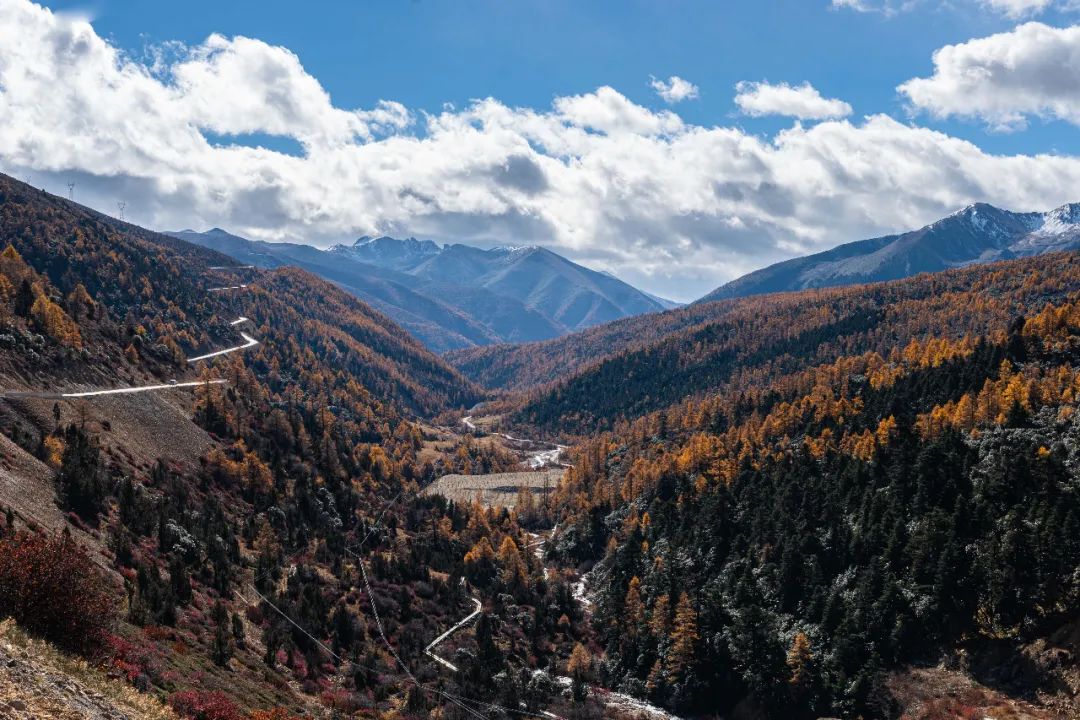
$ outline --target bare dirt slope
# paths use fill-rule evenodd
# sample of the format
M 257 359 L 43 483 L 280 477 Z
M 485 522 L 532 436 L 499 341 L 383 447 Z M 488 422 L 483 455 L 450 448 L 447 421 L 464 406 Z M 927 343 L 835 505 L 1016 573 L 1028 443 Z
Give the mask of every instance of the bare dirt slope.
M 60 530 L 66 523 L 63 514 L 56 505 L 53 472 L 50 468 L 18 446 L 6 436 L 0 435 L 0 502 L 5 508 L 10 507 L 25 520 L 33 521 L 51 530 Z
M 85 423 L 94 432 L 106 451 L 123 456 L 126 461 L 137 467 L 150 467 L 159 457 L 190 470 L 214 443 L 208 434 L 191 421 L 194 393 L 189 389 L 170 390 L 134 395 L 103 396 L 90 399 L 65 400 L 59 402 L 61 425 Z M 14 410 L 40 428 L 52 428 L 54 421 L 52 400 L 22 399 L 7 401 Z

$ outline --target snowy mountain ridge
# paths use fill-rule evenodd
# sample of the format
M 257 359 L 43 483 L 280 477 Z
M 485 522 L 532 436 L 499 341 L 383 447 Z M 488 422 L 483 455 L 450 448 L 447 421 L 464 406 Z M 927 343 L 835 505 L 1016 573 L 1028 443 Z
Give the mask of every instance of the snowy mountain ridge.
M 843 244 L 827 251 L 778 263 L 741 277 L 718 288 L 697 302 L 702 302 L 767 293 L 892 280 L 967 265 L 1080 248 L 1080 203 L 1070 203 L 1046 212 L 1011 212 L 986 203 L 974 203 L 918 230 Z

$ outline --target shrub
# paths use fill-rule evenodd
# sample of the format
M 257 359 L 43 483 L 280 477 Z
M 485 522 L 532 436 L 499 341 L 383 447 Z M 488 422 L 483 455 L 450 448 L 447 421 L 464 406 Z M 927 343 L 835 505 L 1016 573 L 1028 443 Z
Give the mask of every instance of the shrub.
M 0 540 L 0 615 L 10 616 L 24 628 L 68 649 L 87 654 L 101 647 L 106 638 L 113 619 L 113 606 L 104 577 L 83 548 L 76 544 L 68 533 L 45 535 L 24 532 Z
M 169 704 L 179 713 L 193 720 L 245 720 L 246 716 L 236 704 L 220 691 L 210 692 L 203 692 L 190 690 L 175 693 L 169 697 Z

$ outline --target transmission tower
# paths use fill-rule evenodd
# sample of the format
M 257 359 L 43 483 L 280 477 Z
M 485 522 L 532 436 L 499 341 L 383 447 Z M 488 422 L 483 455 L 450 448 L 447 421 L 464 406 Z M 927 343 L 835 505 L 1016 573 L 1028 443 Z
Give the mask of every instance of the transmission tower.
M 123 221 L 124 219 L 124 213 L 126 206 L 126 202 L 120 200 L 117 204 L 120 220 Z
M 75 182 L 70 181 L 66 184 L 69 190 L 69 199 L 73 201 L 74 197 Z

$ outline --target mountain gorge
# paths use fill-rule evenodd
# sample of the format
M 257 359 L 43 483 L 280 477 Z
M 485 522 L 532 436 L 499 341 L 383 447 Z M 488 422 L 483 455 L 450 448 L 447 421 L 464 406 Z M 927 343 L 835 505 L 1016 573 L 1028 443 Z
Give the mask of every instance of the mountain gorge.
M 845 244 L 828 251 L 786 261 L 756 271 L 725 284 L 700 299 L 698 303 L 760 294 L 892 280 L 914 275 L 998 260 L 1031 256 L 1080 247 L 1080 204 L 1069 204 L 1044 213 L 1035 212 L 1015 213 L 979 202 L 919 230 Z
M 364 237 L 350 245 L 337 245 L 325 251 L 299 244 L 250 241 L 216 229 L 202 233 L 185 231 L 170 233 L 176 237 L 218 250 L 241 262 L 267 268 L 293 264 L 330 280 L 391 317 L 437 352 L 503 342 L 523 342 L 547 339 L 623 317 L 664 310 L 672 305 L 649 296 L 610 276 L 584 268 L 540 247 L 479 249 L 461 244 L 442 246 L 427 240 Z
M 76 652 L 163 704 L 159 717 L 277 720 L 342 713 L 373 718 L 401 712 L 420 718 L 445 705 L 469 716 L 478 697 L 502 700 L 525 695 L 526 682 L 496 648 L 516 644 L 539 666 L 563 664 L 576 643 L 588 641 L 588 630 L 562 576 L 545 580 L 538 559 L 523 549 L 529 539 L 513 516 L 415 494 L 446 465 L 498 466 L 502 459 L 466 441 L 439 451 L 413 417 L 460 411 L 480 398 L 479 390 L 391 321 L 336 286 L 301 269 L 248 270 L 217 252 L 131 226 L 0 175 L 0 302 L 2 467 L 0 471 L 0 613 L 68 652 Z M 465 613 L 470 587 L 499 602 L 498 624 L 486 620 L 454 645 L 464 652 L 461 675 L 437 679 L 432 663 L 421 664 L 423 644 Z M 551 682 L 528 689 L 531 708 L 562 704 Z M 492 677 L 512 670 L 512 681 L 495 686 Z

